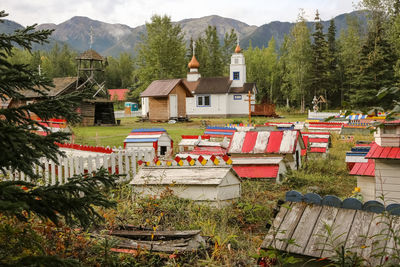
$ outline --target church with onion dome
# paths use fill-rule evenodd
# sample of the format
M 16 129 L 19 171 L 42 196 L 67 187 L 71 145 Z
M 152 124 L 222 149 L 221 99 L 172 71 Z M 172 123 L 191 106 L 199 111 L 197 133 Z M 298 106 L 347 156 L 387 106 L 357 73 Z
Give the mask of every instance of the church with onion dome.
M 257 92 L 256 83 L 246 83 L 246 69 L 245 58 L 238 43 L 231 57 L 230 68 L 230 73 L 229 77 L 201 77 L 199 70 L 201 62 L 198 62 L 194 53 L 192 58 L 188 65 L 189 70 L 186 78 L 180 79 L 183 87 L 189 91 L 193 97 L 186 97 L 186 107 L 185 109 L 187 117 L 236 117 L 247 116 L 249 113 L 249 104 L 248 95 L 250 91 L 253 100 L 255 100 L 255 96 Z M 148 92 L 142 95 L 142 114 L 145 118 L 149 113 L 149 107 Z M 156 90 L 163 90 L 161 87 Z M 174 119 L 172 116 L 170 119 Z M 168 106 L 173 107 L 173 105 Z

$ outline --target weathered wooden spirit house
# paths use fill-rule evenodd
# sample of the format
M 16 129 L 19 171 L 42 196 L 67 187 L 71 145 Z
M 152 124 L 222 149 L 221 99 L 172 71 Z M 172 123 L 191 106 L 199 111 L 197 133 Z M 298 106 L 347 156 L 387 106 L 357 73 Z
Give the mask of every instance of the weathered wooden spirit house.
M 234 158 L 241 158 L 278 157 L 282 157 L 291 169 L 299 169 L 301 166 L 301 150 L 305 148 L 300 131 L 292 130 L 285 131 L 259 131 L 239 132 L 235 132 L 227 152 L 232 156 L 234 162 Z
M 175 166 L 165 167 L 167 166 L 157 167 L 142 167 L 130 183 L 133 187 L 134 193 L 144 195 L 159 196 L 167 189 L 173 191 L 176 196 L 210 204 L 210 205 L 219 207 L 241 196 L 241 180 L 231 166 Z
M 173 150 L 173 141 L 164 128 L 145 128 L 143 129 L 133 129 L 129 135 L 125 138 L 124 143 L 124 148 L 128 150 L 131 149 L 150 148 L 154 148 L 156 156 L 163 156 L 167 154 L 167 152 Z
M 157 80 L 152 82 L 141 95 L 142 101 L 142 115 L 152 121 L 167 121 L 170 119 L 181 119 L 187 117 L 186 108 L 186 97 L 193 97 L 192 93 L 185 84 L 182 79 L 170 79 L 168 80 Z
M 115 124 L 114 109 L 113 102 L 110 98 L 108 92 L 105 88 L 104 72 L 105 64 L 105 59 L 92 49 L 89 49 L 81 54 L 76 58 L 78 63 L 78 78 L 79 78 L 76 84 L 76 90 L 86 90 L 89 88 L 94 91 L 93 97 L 89 99 L 85 99 L 82 103 L 80 108 L 78 111 L 82 117 L 82 125 L 93 125 L 106 124 L 113 125 Z M 80 84 L 78 81 L 83 81 Z
M 377 200 L 382 196 L 384 196 L 386 203 L 400 203 L 400 128 L 400 120 L 384 122 L 384 126 L 382 128 L 378 127 L 374 135 L 375 137 L 375 141 L 365 159 L 374 160 L 375 164 L 375 196 Z
M 90 91 L 93 97 L 89 99 L 84 99 L 77 111 L 81 115 L 82 119 L 81 124 L 85 126 L 91 126 L 97 124 L 115 124 L 113 103 L 109 98 L 107 91 L 104 88 L 104 81 L 100 83 L 96 80 L 101 80 L 101 75 L 104 70 L 104 60 L 98 53 L 93 50 L 88 50 L 77 57 L 78 65 L 78 73 L 77 77 L 68 77 L 54 78 L 53 81 L 54 86 L 47 89 L 41 87 L 35 88 L 50 97 L 56 97 L 71 93 L 75 91 Z M 17 100 L 14 99 L 10 100 L 8 107 L 14 107 L 40 101 L 45 98 L 43 95 L 37 92 L 29 90 L 21 91 L 21 93 L 25 98 Z M 35 116 L 34 114 L 30 114 L 31 116 Z
M 315 155 L 319 157 L 321 156 L 324 157 L 329 153 L 329 147 L 331 147 L 331 136 L 330 132 L 301 132 L 302 136 L 307 137 L 308 137 L 307 151 L 307 155 Z

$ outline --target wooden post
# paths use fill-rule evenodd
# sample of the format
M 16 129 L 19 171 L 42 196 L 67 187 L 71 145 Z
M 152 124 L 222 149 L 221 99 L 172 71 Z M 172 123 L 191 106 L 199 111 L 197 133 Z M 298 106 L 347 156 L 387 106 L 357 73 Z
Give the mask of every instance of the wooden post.
M 248 98 L 249 99 L 245 100 L 249 102 L 249 126 L 251 123 L 251 100 L 252 102 L 251 95 L 252 97 L 251 92 L 252 91 L 248 91 Z

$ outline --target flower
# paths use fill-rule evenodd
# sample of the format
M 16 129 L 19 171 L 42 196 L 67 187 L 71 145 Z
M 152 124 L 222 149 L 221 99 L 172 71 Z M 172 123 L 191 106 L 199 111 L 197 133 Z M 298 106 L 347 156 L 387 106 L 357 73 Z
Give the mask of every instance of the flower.
M 360 192 L 361 191 L 360 187 L 355 187 L 354 190 L 356 192 Z

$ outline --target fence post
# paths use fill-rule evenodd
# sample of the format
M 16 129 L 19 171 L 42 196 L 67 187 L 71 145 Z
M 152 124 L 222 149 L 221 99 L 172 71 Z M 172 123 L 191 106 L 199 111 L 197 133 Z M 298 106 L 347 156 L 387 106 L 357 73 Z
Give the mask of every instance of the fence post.
M 92 163 L 93 163 L 92 161 L 92 157 L 90 156 L 88 157 L 87 158 L 87 164 L 88 174 L 91 175 L 92 175 L 93 170 Z
M 124 180 L 129 180 L 130 176 L 130 165 L 128 152 L 125 152 L 125 170 L 126 176 Z
M 44 169 L 45 179 L 45 184 L 50 184 L 49 173 L 49 161 L 48 159 L 44 159 L 45 163 L 44 165 L 45 171 Z
M 56 172 L 55 170 L 56 166 L 54 161 L 51 161 L 50 163 L 51 179 L 51 185 L 54 185 L 56 182 Z
M 123 172 L 123 167 L 122 162 L 123 160 L 122 153 L 120 150 L 118 153 L 118 174 L 122 174 Z
M 64 158 L 64 175 L 65 175 L 64 179 L 64 183 L 67 183 L 68 181 L 69 168 L 68 164 L 69 166 L 68 158 Z
M 74 169 L 75 175 L 79 175 L 80 174 L 79 165 L 79 157 L 75 157 L 73 158 L 74 164 Z
M 114 174 L 115 174 L 116 161 L 115 157 L 115 153 L 112 153 L 111 156 L 111 173 Z
M 107 171 L 108 172 L 109 172 L 108 167 L 108 155 L 104 154 L 103 157 L 103 166 Z
M 136 174 L 136 167 L 137 159 L 136 155 L 137 153 L 132 152 L 131 155 L 132 153 L 131 160 L 131 164 L 132 176 L 132 180 Z
M 69 177 L 73 177 L 74 175 L 74 157 L 70 157 L 69 160 L 69 169 L 70 167 L 69 173 Z
M 62 159 L 58 154 L 57 158 L 58 164 L 58 183 L 61 184 L 62 184 Z

